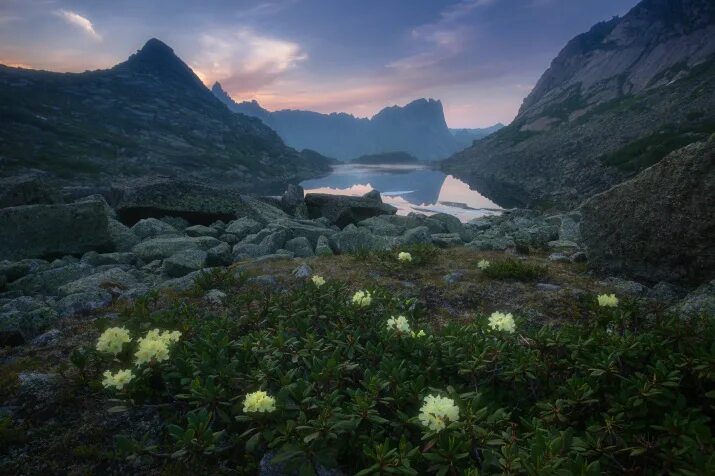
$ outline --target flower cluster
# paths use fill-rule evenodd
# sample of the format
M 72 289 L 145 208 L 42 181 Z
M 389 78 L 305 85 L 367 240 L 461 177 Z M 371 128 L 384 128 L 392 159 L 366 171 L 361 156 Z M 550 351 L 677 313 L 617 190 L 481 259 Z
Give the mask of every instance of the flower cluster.
M 124 344 L 131 342 L 131 338 L 127 329 L 119 327 L 113 327 L 105 330 L 100 336 L 96 345 L 96 349 L 100 352 L 110 353 L 116 355 L 121 351 Z
M 178 341 L 181 335 L 179 331 L 161 331 L 155 329 L 148 332 L 144 338 L 140 338 L 138 342 L 138 348 L 135 354 L 136 361 L 136 365 L 141 365 L 145 363 L 166 361 L 169 357 L 169 345 L 174 342 Z
M 410 253 L 406 252 L 400 252 L 398 255 L 398 260 L 402 262 L 410 262 L 412 261 L 412 257 Z
M 483 271 L 490 267 L 490 262 L 487 260 L 483 259 L 478 262 L 477 267 L 481 270 Z
M 426 336 L 426 333 L 423 331 L 425 330 L 420 330 L 416 333 L 413 331 L 411 331 L 411 336 L 417 338 Z
M 515 322 L 511 313 L 493 312 L 489 318 L 489 322 L 488 324 L 491 329 L 505 331 L 511 333 L 515 332 Z
M 598 305 L 602 307 L 617 307 L 619 301 L 615 294 L 602 294 L 597 297 Z
M 247 394 L 245 398 L 243 410 L 245 413 L 254 412 L 264 412 L 269 413 L 275 411 L 275 399 L 269 395 L 264 391 L 258 391 Z
M 435 395 L 429 395 L 424 398 L 424 403 L 420 410 L 418 418 L 422 425 L 433 431 L 440 431 L 445 428 L 449 422 L 455 422 L 459 420 L 459 409 L 455 404 L 453 400 L 448 398 Z
M 398 332 L 407 333 L 411 332 L 410 326 L 405 316 L 400 315 L 396 318 L 393 316 L 387 320 L 387 330 L 397 330 Z
M 319 288 L 320 287 L 324 285 L 326 281 L 325 280 L 322 276 L 317 275 L 313 275 L 315 276 L 312 276 L 311 280 L 315 286 Z
M 357 291 L 353 296 L 352 300 L 353 304 L 357 305 L 361 307 L 366 307 L 370 305 L 372 301 L 372 297 L 369 291 Z
M 121 390 L 135 377 L 130 369 L 126 369 L 124 370 L 120 370 L 113 374 L 108 370 L 103 373 L 104 378 L 101 384 L 106 388 L 111 388 L 113 387 L 117 390 Z

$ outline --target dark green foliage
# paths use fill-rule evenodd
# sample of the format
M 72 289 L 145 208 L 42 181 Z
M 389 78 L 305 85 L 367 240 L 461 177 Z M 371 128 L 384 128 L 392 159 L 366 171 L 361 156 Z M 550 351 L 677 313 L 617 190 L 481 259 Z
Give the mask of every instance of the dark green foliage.
M 361 262 L 368 262 L 387 271 L 397 272 L 398 273 L 416 267 L 420 267 L 428 265 L 439 255 L 440 249 L 434 245 L 430 244 L 401 245 L 390 250 L 359 250 L 351 254 L 355 260 Z M 398 256 L 400 252 L 405 252 L 410 253 L 412 260 L 408 262 L 399 260 Z
M 542 279 L 548 275 L 548 269 L 543 266 L 516 259 L 508 258 L 504 260 L 492 262 L 488 268 L 482 272 L 488 277 L 494 279 L 524 281 L 534 281 Z
M 715 131 L 715 123 L 711 124 L 703 124 L 695 128 L 673 132 L 660 132 L 652 134 L 634 141 L 614 152 L 601 157 L 602 162 L 608 165 L 617 167 L 627 171 L 636 172 L 655 164 L 671 152 L 693 142 L 707 138 L 708 134 Z
M 339 468 L 347 474 L 692 474 L 713 474 L 715 467 L 712 419 L 715 413 L 715 322 L 711 319 L 684 321 L 640 312 L 635 303 L 623 303 L 616 309 L 590 306 L 562 327 L 527 327 L 517 318 L 516 334 L 490 331 L 483 316 L 475 316 L 473 324 L 429 328 L 419 305 L 374 288 L 371 307 L 358 308 L 350 303 L 353 291 L 335 281 L 318 288 L 310 283 L 288 293 L 262 294 L 250 289 L 235 292 L 226 311 L 216 315 L 182 297 L 168 307 L 155 298 L 138 302 L 136 312 L 128 311 L 124 323 L 136 336 L 139 329 L 180 329 L 184 334 L 167 361 L 147 370 L 128 389 L 132 399 L 168 406 L 166 438 L 157 452 L 182 462 L 189 471 L 210 472 L 218 466 L 239 469 L 239 474 L 255 474 L 259 459 L 271 451 L 275 460 L 312 475 L 318 466 Z M 427 432 L 416 418 L 425 395 L 448 395 L 460 407 L 460 418 L 439 433 Z M 244 394 L 261 389 L 277 398 L 274 413 L 244 414 Z M 416 338 L 386 330 L 388 316 L 405 314 L 413 329 L 425 329 L 428 337 Z M 144 445 L 124 439 L 122 451 L 145 454 Z

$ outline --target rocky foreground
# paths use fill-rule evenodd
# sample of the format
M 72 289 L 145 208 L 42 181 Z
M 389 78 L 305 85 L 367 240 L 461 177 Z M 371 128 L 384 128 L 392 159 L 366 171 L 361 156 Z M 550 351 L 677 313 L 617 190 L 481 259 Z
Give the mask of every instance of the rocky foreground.
M 388 250 L 407 245 L 432 244 L 440 248 L 462 247 L 477 251 L 495 251 L 513 255 L 541 252 L 553 263 L 586 263 L 590 256 L 584 251 L 580 232 L 581 212 L 547 216 L 529 210 L 510 210 L 499 216 L 481 218 L 465 224 L 447 214 L 398 216 L 394 207 L 383 203 L 377 191 L 358 197 L 311 194 L 304 197 L 300 187 L 292 187 L 279 199 L 254 197 L 189 182 L 166 180 L 141 182 L 105 193 L 113 203 L 109 204 L 103 195 L 93 195 L 68 203 L 59 203 L 60 192 L 52 193 L 40 179 L 25 176 L 6 183 L 2 205 L 33 204 L 0 208 L 0 307 L 0 342 L 4 345 L 23 345 L 49 329 L 61 318 L 89 313 L 118 301 L 133 300 L 154 290 L 187 290 L 205 271 L 230 265 L 285 260 L 296 264 L 315 256 L 343 255 L 366 250 Z M 684 296 L 689 288 L 654 282 L 653 290 L 635 282 L 629 286 L 638 293 L 665 296 L 668 302 Z M 588 225 L 593 228 L 593 217 L 589 215 Z

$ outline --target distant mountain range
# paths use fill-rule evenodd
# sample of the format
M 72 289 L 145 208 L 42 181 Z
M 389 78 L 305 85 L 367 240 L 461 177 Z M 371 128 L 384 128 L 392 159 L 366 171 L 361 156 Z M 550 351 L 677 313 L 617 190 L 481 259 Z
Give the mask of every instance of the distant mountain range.
M 715 130 L 715 3 L 711 0 L 644 0 L 624 16 L 601 23 L 570 41 L 554 60 L 523 103 L 517 116 L 511 124 L 445 161 L 443 169 L 466 180 L 497 201 L 516 205 L 569 207 L 634 175 L 683 145 L 703 139 Z
M 25 171 L 41 171 L 73 181 L 109 182 L 118 178 L 159 174 L 209 180 L 248 188 L 261 184 L 286 181 L 297 181 L 329 170 L 328 159 L 312 152 L 300 153 L 287 146 L 275 132 L 258 120 L 231 112 L 207 89 L 193 72 L 167 45 L 156 39 L 152 39 L 126 61 L 110 69 L 74 74 L 20 69 L 0 65 L 0 175 L 10 175 Z
M 497 131 L 506 126 L 502 123 L 498 123 L 492 126 L 484 128 L 473 128 L 449 129 L 459 144 L 461 149 L 471 146 L 475 140 L 480 140 Z
M 325 114 L 300 110 L 282 110 L 271 112 L 261 107 L 257 101 L 235 102 L 218 83 L 214 83 L 211 91 L 233 111 L 260 119 L 279 134 L 287 144 L 298 149 L 308 148 L 341 160 L 349 160 L 360 156 L 390 152 L 406 152 L 422 160 L 441 160 L 471 144 L 473 139 L 483 137 L 485 129 L 467 129 L 468 133 L 460 132 L 455 134 L 447 127 L 441 102 L 433 99 L 418 99 L 402 107 L 398 106 L 386 107 L 371 118 L 358 118 L 346 113 Z

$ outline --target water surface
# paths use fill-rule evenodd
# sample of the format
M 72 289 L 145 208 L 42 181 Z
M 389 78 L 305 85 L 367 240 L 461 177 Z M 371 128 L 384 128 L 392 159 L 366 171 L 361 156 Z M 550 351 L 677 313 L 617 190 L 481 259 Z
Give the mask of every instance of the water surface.
M 411 212 L 430 214 L 441 212 L 453 215 L 465 222 L 477 217 L 500 213 L 501 207 L 474 190 L 465 183 L 440 171 L 421 165 L 378 165 L 343 164 L 335 166 L 330 174 L 321 178 L 306 180 L 301 183 L 306 193 L 325 193 L 358 196 L 373 190 L 380 190 L 383 201 L 397 207 L 399 215 L 406 215 Z

